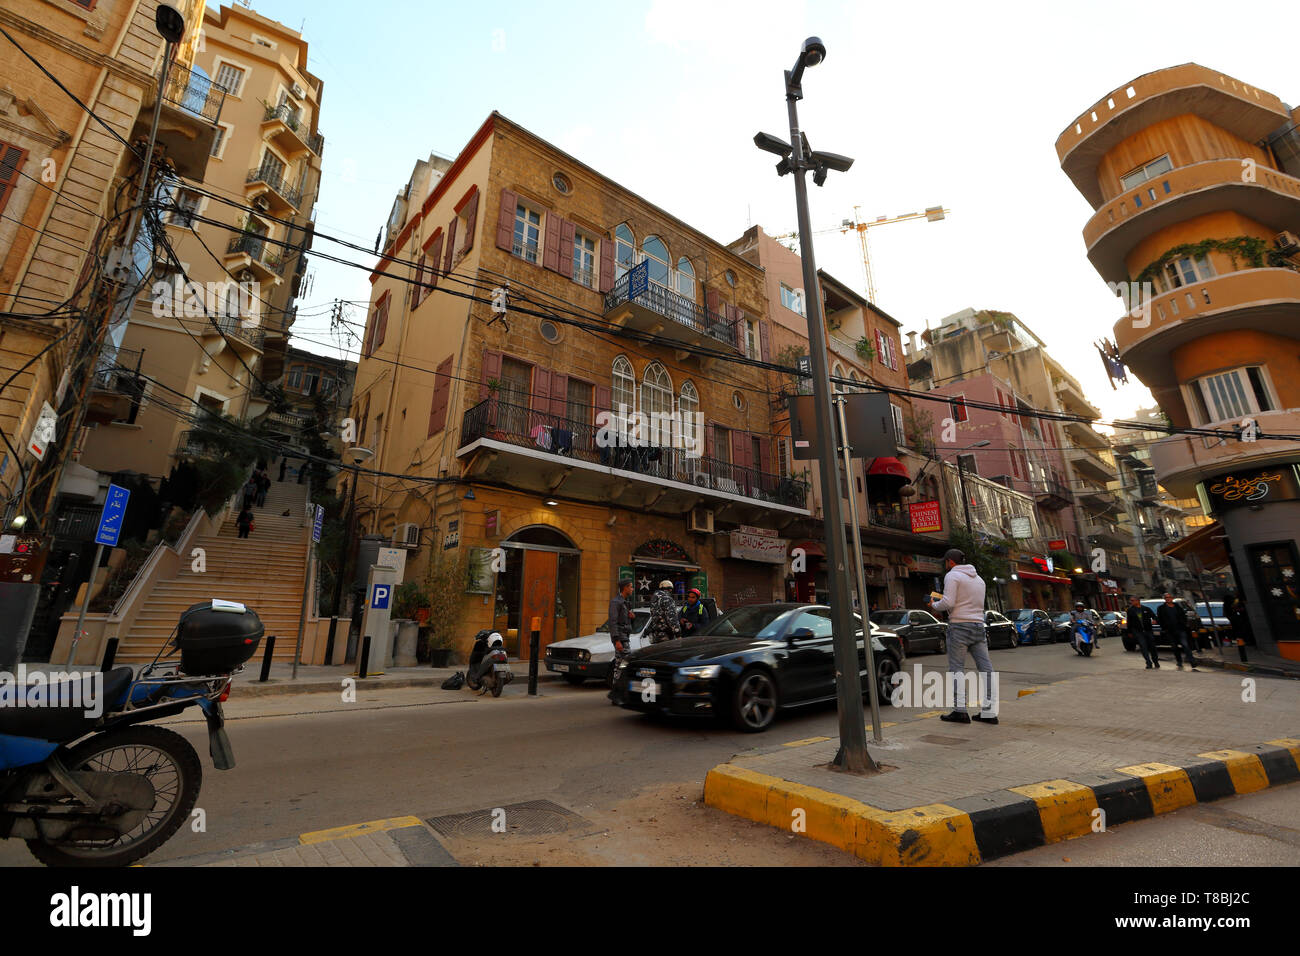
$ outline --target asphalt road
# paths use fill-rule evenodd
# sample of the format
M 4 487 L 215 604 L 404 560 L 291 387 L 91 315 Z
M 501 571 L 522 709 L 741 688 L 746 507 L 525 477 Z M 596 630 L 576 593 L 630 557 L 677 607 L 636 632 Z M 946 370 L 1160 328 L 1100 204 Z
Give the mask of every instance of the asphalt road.
M 699 802 L 706 771 L 745 749 L 838 733 L 835 707 L 827 704 L 786 716 L 764 735 L 748 735 L 711 721 L 663 721 L 612 708 L 600 687 L 547 683 L 538 698 L 527 698 L 523 681 L 515 681 L 500 699 L 422 688 L 361 692 L 355 704 L 328 693 L 230 701 L 228 730 L 239 765 L 229 773 L 212 770 L 202 722 L 173 723 L 203 755 L 204 779 L 199 805 L 206 813 L 206 833 L 185 828 L 145 862 L 150 865 L 334 827 L 406 815 L 428 818 L 546 799 L 582 818 L 562 835 L 474 832 L 449 838 L 448 847 L 462 863 L 573 863 L 858 865 L 838 851 L 705 808 Z M 1048 846 L 1005 863 L 1133 863 L 1160 860 L 1174 865 L 1252 862 L 1282 863 L 1300 860 L 1300 794 L 1293 786 L 1117 828 L 1102 840 Z M 1014 697 L 1017 689 L 1088 673 L 1142 667 L 1141 658 L 1109 639 L 1093 659 L 1079 658 L 1062 645 L 992 651 L 1004 696 Z M 35 865 L 20 841 L 0 845 L 0 866 Z M 885 721 L 915 719 L 917 712 L 884 708 Z M 944 657 L 928 654 L 908 661 L 942 669 Z

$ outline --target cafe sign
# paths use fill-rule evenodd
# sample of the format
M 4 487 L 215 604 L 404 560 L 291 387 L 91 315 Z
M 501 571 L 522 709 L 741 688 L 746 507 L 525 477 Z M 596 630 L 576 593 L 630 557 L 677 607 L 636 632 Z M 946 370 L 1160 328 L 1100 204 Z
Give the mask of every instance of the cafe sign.
M 731 558 L 777 564 L 785 563 L 790 541 L 777 536 L 776 532 L 764 529 L 744 527 L 730 532 L 730 552 Z
M 908 507 L 912 533 L 929 533 L 942 531 L 942 525 L 939 500 L 909 503 Z
M 1295 465 L 1288 464 L 1279 466 L 1232 472 L 1204 481 L 1197 486 L 1201 493 L 1203 507 L 1207 513 L 1217 514 L 1238 508 L 1267 504 L 1275 501 L 1300 500 L 1300 484 Z

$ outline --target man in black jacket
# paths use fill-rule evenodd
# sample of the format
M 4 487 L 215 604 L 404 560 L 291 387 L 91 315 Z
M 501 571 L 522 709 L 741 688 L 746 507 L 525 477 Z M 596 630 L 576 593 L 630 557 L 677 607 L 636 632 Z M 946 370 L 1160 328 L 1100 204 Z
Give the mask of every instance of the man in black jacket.
M 1157 623 L 1156 615 L 1148 608 L 1142 605 L 1137 595 L 1130 596 L 1126 619 L 1126 626 L 1129 633 L 1136 639 L 1148 669 L 1159 668 L 1158 654 L 1154 642 L 1153 625 Z
M 617 592 L 608 607 L 608 624 L 611 641 L 614 647 L 614 659 L 611 665 L 610 684 L 611 688 L 609 696 L 614 703 L 618 703 L 619 690 L 618 683 L 630 651 L 631 627 L 633 620 L 632 601 L 633 579 L 625 579 L 620 582 Z
M 1164 602 L 1157 610 L 1156 617 L 1163 635 L 1168 638 L 1172 647 L 1178 669 L 1183 670 L 1182 653 L 1184 649 L 1192 670 L 1197 672 L 1196 661 L 1192 651 L 1186 613 L 1174 603 L 1172 593 L 1163 594 Z
M 706 625 L 711 622 L 712 617 L 707 607 L 702 600 L 700 591 L 692 588 L 687 594 L 687 603 L 680 609 L 679 618 L 682 636 L 689 636 L 697 634 Z

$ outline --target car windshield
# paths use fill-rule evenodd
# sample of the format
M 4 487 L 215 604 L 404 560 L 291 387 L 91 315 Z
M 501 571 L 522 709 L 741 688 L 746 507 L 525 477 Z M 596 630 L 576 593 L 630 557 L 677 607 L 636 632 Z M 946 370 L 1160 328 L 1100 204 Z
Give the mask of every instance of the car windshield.
M 791 607 L 779 605 L 758 605 L 737 608 L 726 613 L 704 629 L 700 634 L 768 638 L 774 637 L 780 632 L 784 617 L 792 612 Z
M 903 620 L 907 613 L 906 611 L 892 610 L 890 611 L 881 611 L 875 612 L 870 615 L 870 619 L 876 623 L 884 626 L 900 624 Z
M 1007 616 L 1014 621 L 1030 621 L 1033 617 L 1034 609 L 1013 609 L 1007 612 Z

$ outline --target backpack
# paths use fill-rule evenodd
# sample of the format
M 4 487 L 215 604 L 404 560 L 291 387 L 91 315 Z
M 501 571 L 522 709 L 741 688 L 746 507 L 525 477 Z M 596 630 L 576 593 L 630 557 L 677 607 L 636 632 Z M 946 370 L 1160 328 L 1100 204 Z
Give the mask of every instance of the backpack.
M 465 679 L 464 672 L 458 671 L 449 677 L 441 684 L 441 688 L 445 690 L 458 690 L 464 685 Z

